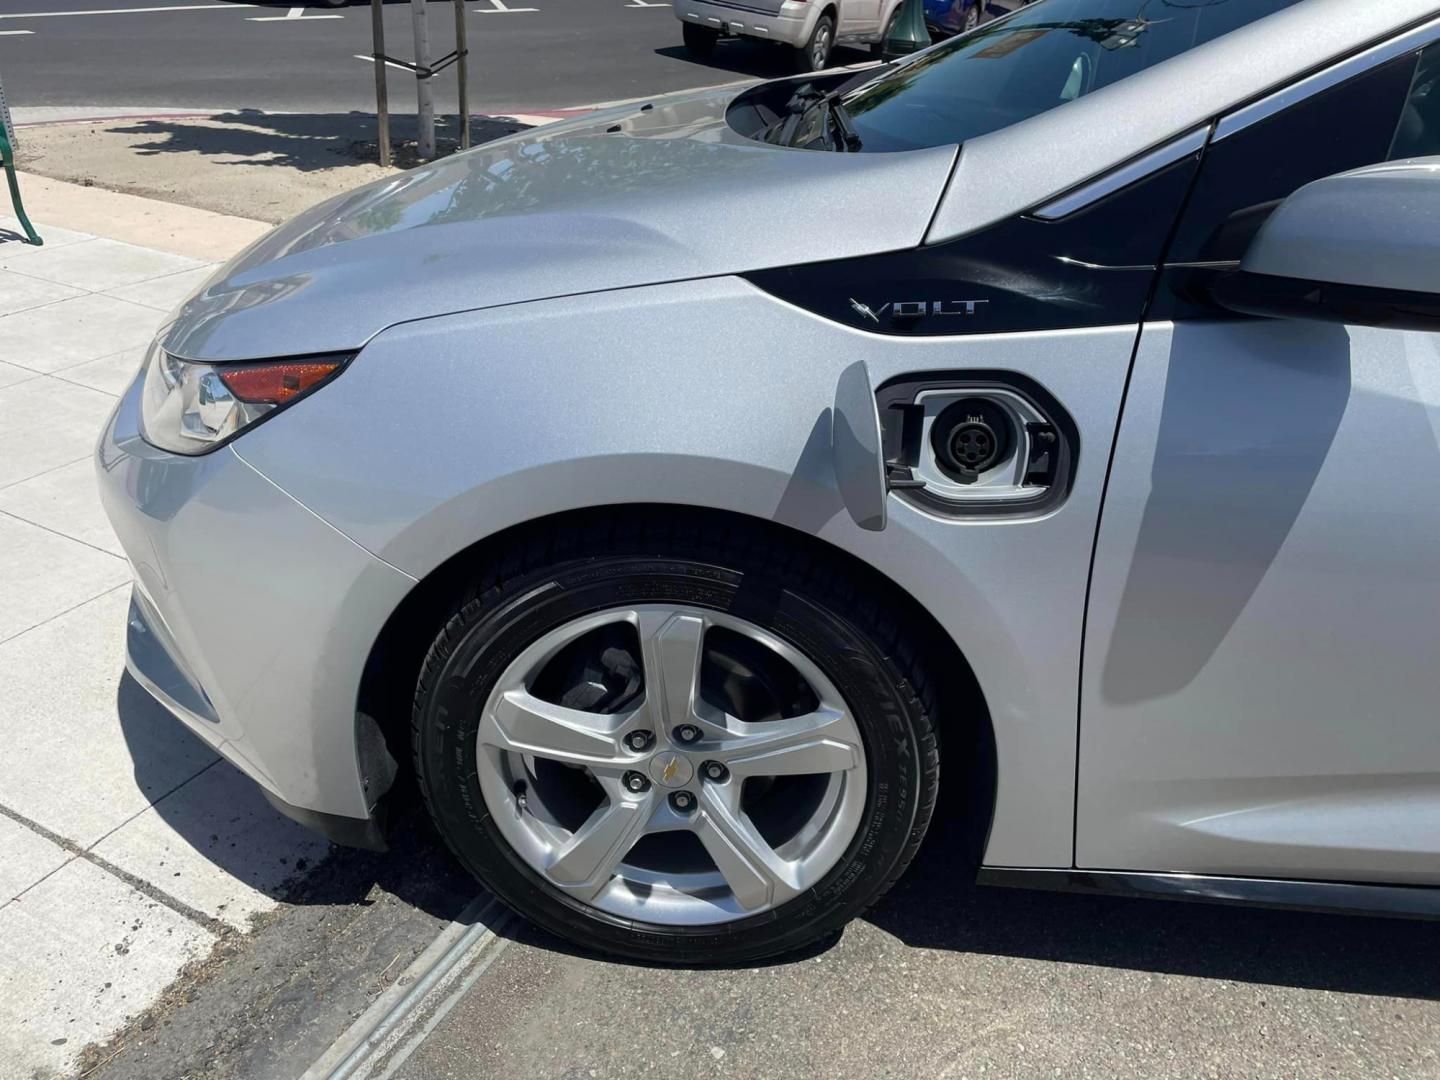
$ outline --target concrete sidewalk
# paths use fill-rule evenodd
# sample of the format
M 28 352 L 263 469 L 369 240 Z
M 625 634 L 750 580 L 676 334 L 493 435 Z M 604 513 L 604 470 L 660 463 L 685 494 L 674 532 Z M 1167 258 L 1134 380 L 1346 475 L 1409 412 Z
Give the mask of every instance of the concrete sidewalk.
M 24 245 L 16 222 L 0 216 L 0 747 L 0 1079 L 31 1080 L 75 1071 L 88 1044 L 102 1042 L 128 1020 L 141 1015 L 178 973 L 274 907 L 289 882 L 328 851 L 325 843 L 274 813 L 250 783 L 193 737 L 122 672 L 130 570 L 99 506 L 91 454 L 102 423 L 137 370 L 144 348 L 174 305 L 212 273 L 214 264 L 265 231 L 264 224 L 27 177 L 23 187 L 45 247 Z

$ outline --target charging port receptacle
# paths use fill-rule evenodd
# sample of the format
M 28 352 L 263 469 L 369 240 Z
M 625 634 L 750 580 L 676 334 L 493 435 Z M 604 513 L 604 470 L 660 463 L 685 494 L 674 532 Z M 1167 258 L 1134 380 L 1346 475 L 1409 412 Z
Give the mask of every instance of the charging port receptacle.
M 943 472 L 960 483 L 973 483 L 983 474 L 1006 459 L 1014 439 L 1012 420 L 1001 407 L 991 401 L 976 397 L 961 399 L 946 407 L 935 420 L 931 429 L 931 439 L 937 463 Z

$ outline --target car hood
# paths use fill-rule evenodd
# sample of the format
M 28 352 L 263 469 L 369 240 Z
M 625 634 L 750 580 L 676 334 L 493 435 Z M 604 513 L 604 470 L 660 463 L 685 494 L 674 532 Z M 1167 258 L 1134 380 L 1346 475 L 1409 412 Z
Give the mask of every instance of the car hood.
M 869 254 L 919 245 L 954 165 L 954 147 L 890 154 L 847 154 L 778 148 L 744 138 L 725 124 L 725 111 L 737 88 L 670 96 L 520 133 L 325 201 L 272 232 L 235 258 L 182 306 L 165 339 L 166 349 L 188 359 L 220 361 L 353 350 L 396 322 L 551 297 Z

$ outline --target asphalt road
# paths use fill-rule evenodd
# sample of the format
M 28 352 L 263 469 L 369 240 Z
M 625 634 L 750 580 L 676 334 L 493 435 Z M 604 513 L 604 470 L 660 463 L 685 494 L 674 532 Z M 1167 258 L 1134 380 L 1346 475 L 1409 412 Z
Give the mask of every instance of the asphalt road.
M 355 55 L 371 53 L 371 13 L 366 0 L 338 9 L 296 6 L 264 0 L 5 0 L 0 6 L 0 75 L 12 106 L 122 106 L 325 113 L 374 110 L 373 67 Z M 502 113 L 555 109 L 720 83 L 748 76 L 776 76 L 787 71 L 781 50 L 761 44 L 724 43 L 705 64 L 691 60 L 680 45 L 680 27 L 668 4 L 653 0 L 507 0 L 465 1 L 470 53 L 470 99 L 475 112 Z M 413 56 L 410 1 L 388 0 L 384 6 L 388 53 L 403 57 Z M 454 9 L 449 0 L 432 0 L 427 11 L 433 54 L 438 58 L 454 46 Z M 405 71 L 391 70 L 392 109 L 414 111 L 413 79 Z M 453 71 L 436 77 L 437 107 L 453 112 Z M 863 56 L 836 54 L 842 62 Z
M 579 952 L 515 918 L 499 925 L 499 935 L 451 984 L 436 991 L 355 1075 L 409 1080 L 674 1078 L 1096 1078 L 1100 1080 L 1330 1080 L 1440 1077 L 1440 924 L 973 887 L 959 871 L 954 842 L 936 829 L 907 876 L 873 911 L 809 951 L 755 967 L 712 969 L 619 964 Z M 338 851 L 298 896 L 237 952 L 186 978 L 115 1043 L 122 1048 L 88 1080 L 150 1080 L 173 1076 L 225 1080 L 298 1076 L 471 896 L 473 886 L 446 856 L 423 820 L 404 830 L 391 855 Z

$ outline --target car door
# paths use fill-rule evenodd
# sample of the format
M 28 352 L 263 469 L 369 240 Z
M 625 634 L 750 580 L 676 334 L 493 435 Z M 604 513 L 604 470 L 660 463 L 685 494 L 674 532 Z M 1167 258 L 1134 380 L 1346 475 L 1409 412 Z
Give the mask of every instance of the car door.
M 838 36 L 846 39 L 872 36 L 878 33 L 882 0 L 844 0 L 839 6 L 839 17 Z
M 1273 206 L 1307 182 L 1366 164 L 1440 152 L 1440 46 L 1419 53 L 1408 46 L 1321 75 L 1219 121 L 1167 256 L 1164 277 L 1137 349 L 1113 456 L 1094 558 L 1082 673 L 1075 860 L 1083 868 L 1328 880 L 1440 883 L 1440 547 L 1440 334 L 1228 316 L 1203 303 L 1207 277 L 1238 259 Z

